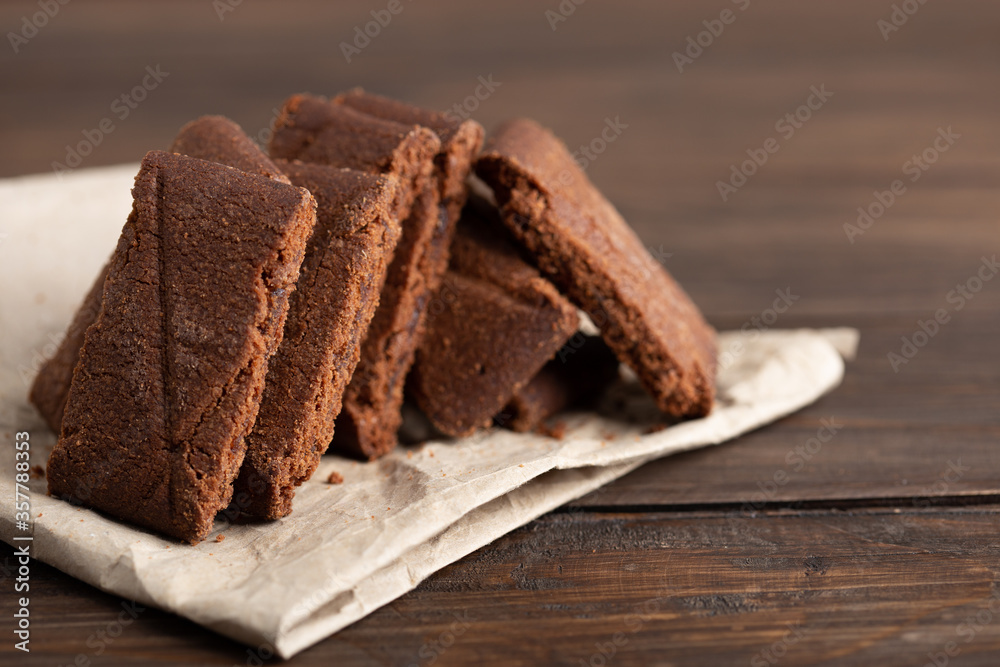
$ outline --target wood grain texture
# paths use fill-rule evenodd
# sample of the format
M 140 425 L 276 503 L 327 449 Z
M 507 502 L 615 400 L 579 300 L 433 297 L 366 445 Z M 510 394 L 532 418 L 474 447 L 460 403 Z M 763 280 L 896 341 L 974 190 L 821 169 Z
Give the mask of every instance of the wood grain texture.
M 753 517 L 715 512 L 593 514 L 588 512 L 559 512 L 540 519 L 435 574 L 419 588 L 288 662 L 292 665 L 527 664 L 576 665 L 580 663 L 638 665 L 858 664 L 915 665 L 955 643 L 955 665 L 993 665 L 1000 646 L 1000 554 L 994 537 L 998 528 L 997 506 L 945 510 L 895 509 L 771 513 Z M 81 651 L 90 659 L 103 644 L 108 658 L 153 663 L 241 664 L 249 657 L 248 650 L 178 618 L 153 610 L 143 611 L 110 642 L 123 611 L 122 601 L 37 565 L 38 593 L 32 611 L 45 651 L 21 659 L 21 665 L 67 664 Z
M 0 48 L 0 177 L 47 171 L 111 111 L 112 101 L 141 82 L 148 64 L 170 74 L 83 159 L 83 167 L 139 160 L 147 150 L 166 147 L 181 124 L 203 113 L 225 113 L 264 142 L 274 109 L 291 92 L 333 93 L 354 86 L 445 109 L 474 95 L 481 76 L 501 83 L 471 114 L 489 129 L 510 116 L 528 115 L 553 128 L 574 149 L 595 139 L 609 117 L 629 125 L 586 169 L 719 329 L 738 328 L 767 311 L 780 288 L 800 297 L 773 327 L 856 326 L 862 345 L 840 388 L 811 407 L 727 445 L 655 462 L 443 570 L 414 591 L 292 660 L 291 664 L 369 664 L 860 665 L 996 665 L 1000 658 L 997 591 L 1000 410 L 1000 280 L 989 282 L 897 374 L 886 357 L 941 307 L 951 308 L 947 294 L 976 274 L 982 257 L 1000 253 L 1000 136 L 997 132 L 1000 8 L 977 0 L 927 3 L 885 40 L 876 23 L 892 13 L 892 2 L 803 3 L 792 0 L 730 2 L 585 2 L 553 30 L 546 16 L 559 2 L 411 2 L 350 64 L 339 47 L 385 3 L 243 2 L 220 18 L 207 0 L 139 4 L 99 0 L 68 4 L 17 52 Z M 173 616 L 150 609 L 118 629 L 122 602 L 41 564 L 32 565 L 33 654 L 23 657 L 0 645 L 2 664 L 124 663 L 254 665 L 260 654 Z M 905 170 L 948 127 L 961 136 L 852 244 L 843 229 Z M 728 6 L 737 18 L 681 74 L 671 56 Z M 781 145 L 738 191 L 723 201 L 716 185 L 771 136 Z M 779 133 L 775 123 L 804 103 L 814 85 L 834 93 L 790 138 Z M 21 1 L 0 3 L 0 27 L 14 32 L 39 6 Z M 798 452 L 830 417 L 845 426 L 808 459 Z M 12 606 L 11 549 L 1 547 L 4 615 Z M 940 657 L 952 640 L 960 653 Z M 122 630 L 112 644 L 98 636 Z
M 633 473 L 577 501 L 574 506 L 673 506 L 723 504 L 760 509 L 763 502 L 782 505 L 821 501 L 825 507 L 840 502 L 875 501 L 906 506 L 929 499 L 933 502 L 972 502 L 1000 496 L 1000 447 L 1000 370 L 994 362 L 1000 317 L 968 313 L 948 324 L 911 362 L 894 373 L 886 355 L 900 349 L 899 336 L 909 336 L 917 329 L 916 318 L 899 315 L 847 319 L 863 332 L 858 359 L 849 363 L 842 387 L 800 412 L 718 448 L 698 450 L 648 464 Z M 825 419 L 840 428 L 828 443 L 815 441 Z M 787 326 L 821 326 L 818 318 L 788 316 Z

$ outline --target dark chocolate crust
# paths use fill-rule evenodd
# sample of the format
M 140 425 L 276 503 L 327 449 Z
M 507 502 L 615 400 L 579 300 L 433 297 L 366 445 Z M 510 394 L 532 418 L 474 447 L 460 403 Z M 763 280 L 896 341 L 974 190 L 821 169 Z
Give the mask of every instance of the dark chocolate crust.
M 466 180 L 484 139 L 484 130 L 480 124 L 471 119 L 461 120 L 444 113 L 418 107 L 367 92 L 360 88 L 356 88 L 335 98 L 334 102 L 350 107 L 372 116 L 405 124 L 416 124 L 431 129 L 441 140 L 441 149 L 434 158 L 435 173 L 441 206 L 446 209 L 447 221 L 446 226 L 453 228 L 459 217 L 467 196 Z M 446 264 L 446 255 L 442 261 Z
M 98 320 L 87 330 L 66 407 L 61 434 L 47 465 L 49 492 L 193 543 L 203 540 L 212 527 L 216 513 L 228 504 L 245 449 L 244 439 L 253 424 L 261 398 L 269 354 L 281 339 L 290 291 L 294 289 L 307 240 L 315 223 L 315 202 L 306 190 L 214 163 L 154 150 L 145 156 L 133 190 L 134 206 L 113 256 L 103 292 L 103 306 Z
M 78 309 L 54 356 L 41 367 L 30 391 L 29 398 L 54 432 L 59 433 L 73 372 L 78 361 L 86 330 L 97 318 L 100 311 L 104 282 L 109 268 L 105 265 Z M 275 165 L 243 132 L 233 121 L 220 116 L 205 116 L 187 124 L 179 131 L 169 151 L 218 163 L 270 178 L 288 184 L 288 180 Z
M 447 217 L 449 208 L 441 206 L 441 190 L 435 161 L 443 154 L 458 156 L 472 142 L 478 151 L 475 126 L 460 130 L 441 119 L 436 125 L 450 129 L 451 147 L 445 145 L 431 129 L 419 123 L 434 115 L 398 102 L 361 94 L 350 94 L 331 100 L 303 95 L 294 96 L 285 103 L 271 146 L 272 155 L 354 168 L 374 173 L 396 173 L 407 192 L 402 231 L 376 313 L 363 344 L 360 361 L 345 394 L 332 445 L 334 451 L 370 460 L 389 452 L 397 443 L 396 433 L 400 425 L 404 382 L 423 330 L 425 307 L 445 268 L 453 224 Z M 471 167 L 471 153 L 463 166 L 457 158 L 448 168 L 452 178 L 464 178 Z M 455 201 L 459 203 L 464 193 L 451 193 Z
M 169 151 L 233 167 L 249 173 L 261 175 L 288 184 L 289 180 L 266 154 L 250 139 L 236 123 L 222 116 L 203 116 L 183 126 L 176 136 Z
M 341 410 L 343 393 L 358 363 L 362 341 L 375 311 L 400 229 L 390 211 L 398 186 L 397 178 L 320 165 L 278 162 L 294 184 L 308 189 L 317 201 L 317 223 L 306 252 L 297 289 L 291 296 L 284 339 L 270 363 L 257 421 L 247 439 L 247 452 L 237 483 L 231 510 L 273 520 L 291 513 L 294 489 L 312 476 L 334 433 L 335 421 Z
M 440 138 L 441 148 L 434 158 L 433 186 L 437 189 L 437 211 L 433 209 L 434 199 L 426 191 L 419 196 L 417 206 L 422 208 L 404 231 L 404 242 L 398 252 L 370 339 L 366 343 L 358 373 L 352 382 L 335 438 L 337 449 L 371 460 L 391 451 L 397 441 L 396 434 L 401 424 L 404 380 L 412 365 L 424 325 L 424 311 L 430 295 L 438 289 L 448 262 L 448 251 L 454 235 L 454 230 L 467 196 L 466 180 L 484 137 L 483 128 L 473 120 L 462 121 L 441 113 L 370 93 L 358 88 L 336 97 L 333 101 L 375 117 L 404 124 L 415 124 L 431 129 Z M 406 235 L 426 234 L 418 220 L 436 219 L 429 241 L 405 239 Z M 409 331 L 408 335 L 388 335 L 382 332 L 398 332 Z M 410 288 L 404 284 L 408 279 L 414 284 Z
M 410 217 L 403 222 L 402 235 L 390 267 L 377 310 L 365 337 L 359 363 L 347 389 L 332 445 L 335 451 L 371 460 L 390 452 L 397 444 L 397 432 L 402 422 L 402 407 L 405 378 L 413 363 L 417 345 L 424 331 L 426 307 L 432 293 L 424 267 L 434 233 L 438 198 L 432 186 L 428 185 L 415 202 Z
M 697 417 L 709 414 L 714 400 L 715 334 L 685 293 L 650 254 L 612 205 L 597 191 L 560 141 L 532 120 L 518 119 L 502 125 L 488 143 L 476 166 L 477 174 L 493 188 L 507 226 L 530 252 L 541 270 L 588 314 L 599 327 L 605 340 L 623 362 L 633 368 L 662 411 L 677 417 Z
M 436 428 L 449 436 L 465 436 L 486 425 L 523 386 L 527 384 L 576 331 L 579 321 L 576 309 L 523 258 L 498 220 L 482 216 L 477 207 L 467 206 L 452 246 L 449 270 L 428 311 L 428 325 L 407 385 L 414 400 Z
M 529 383 L 516 392 L 500 414 L 493 419 L 495 423 L 518 432 L 534 431 L 548 418 L 567 408 L 582 406 L 595 399 L 601 391 L 618 377 L 619 362 L 600 337 L 586 335 L 578 331 L 542 369 Z
M 29 394 L 29 400 L 37 409 L 51 429 L 59 434 L 74 370 L 78 362 L 86 331 L 98 318 L 100 312 L 104 285 L 110 266 L 110 261 L 104 265 L 74 316 L 54 355 L 42 365 L 32 384 Z
M 400 181 L 399 198 L 394 204 L 394 211 L 400 220 L 407 218 L 414 201 L 431 172 L 433 156 L 440 150 L 440 140 L 431 130 L 411 124 L 407 125 L 374 117 L 317 96 L 298 94 L 286 100 L 279 115 L 269 147 L 271 158 L 320 164 L 374 173 L 396 175 Z

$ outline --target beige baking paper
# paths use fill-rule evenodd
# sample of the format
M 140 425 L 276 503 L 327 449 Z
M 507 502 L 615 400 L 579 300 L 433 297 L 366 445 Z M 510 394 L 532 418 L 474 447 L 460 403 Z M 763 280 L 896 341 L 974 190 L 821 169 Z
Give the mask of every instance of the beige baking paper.
M 437 570 L 553 508 L 593 490 L 654 458 L 726 441 L 807 405 L 841 382 L 844 356 L 852 355 L 858 339 L 854 329 L 807 330 L 721 335 L 720 345 L 725 361 L 719 373 L 719 402 L 711 417 L 644 434 L 662 418 L 635 384 L 624 383 L 599 412 L 567 414 L 564 440 L 493 429 L 459 441 L 435 442 L 401 450 L 375 463 L 363 464 L 327 455 L 313 480 L 300 488 L 291 517 L 264 525 L 218 525 L 204 544 L 186 546 L 46 496 L 44 479 L 31 481 L 33 556 L 108 592 L 174 612 L 251 646 L 270 645 L 282 656 L 291 656 L 402 595 Z M 114 245 L 131 205 L 130 191 L 137 164 L 87 170 L 60 177 L 50 175 L 0 180 L 0 439 L 0 528 L 4 540 L 12 543 L 14 524 L 14 432 L 29 432 L 33 465 L 44 465 L 55 438 L 25 400 L 29 384 L 42 360 L 52 353 L 83 294 Z M 333 470 L 344 476 L 342 485 L 324 483 Z

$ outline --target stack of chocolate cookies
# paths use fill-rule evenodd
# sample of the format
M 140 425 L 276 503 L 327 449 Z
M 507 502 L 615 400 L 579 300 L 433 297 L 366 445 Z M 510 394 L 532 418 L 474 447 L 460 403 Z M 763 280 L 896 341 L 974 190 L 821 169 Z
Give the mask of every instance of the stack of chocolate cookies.
M 442 435 L 461 437 L 493 423 L 520 431 L 536 430 L 554 413 L 593 397 L 617 377 L 619 361 L 630 365 L 662 411 L 677 419 L 705 416 L 714 396 L 715 335 L 695 307 L 583 173 L 560 141 L 532 121 L 515 120 L 498 129 L 483 149 L 484 131 L 476 124 L 353 89 L 332 99 L 297 94 L 284 103 L 267 156 L 230 120 L 204 116 L 181 129 L 169 152 L 151 151 L 143 160 L 133 191 L 134 205 L 115 251 L 85 298 L 57 352 L 40 370 L 29 397 L 59 436 L 47 469 L 50 493 L 195 544 L 206 537 L 218 512 L 275 520 L 291 512 L 295 488 L 311 477 L 325 450 L 369 460 L 395 448 L 406 393 Z M 473 169 L 490 190 L 470 198 L 469 180 Z M 581 309 L 599 327 L 600 336 L 581 333 Z

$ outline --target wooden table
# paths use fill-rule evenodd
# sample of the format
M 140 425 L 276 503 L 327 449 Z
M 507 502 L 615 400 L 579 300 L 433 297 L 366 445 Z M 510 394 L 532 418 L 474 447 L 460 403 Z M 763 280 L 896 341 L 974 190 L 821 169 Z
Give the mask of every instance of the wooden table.
M 839 390 L 799 413 L 724 446 L 654 462 L 611 485 L 516 531 L 434 575 L 412 592 L 293 659 L 290 664 L 839 665 L 996 665 L 1000 660 L 1000 478 L 999 280 L 977 283 L 977 274 L 1000 249 L 1000 40 L 1000 7 L 972 0 L 897 3 L 916 13 L 895 15 L 890 0 L 825 3 L 786 0 L 583 3 L 558 2 L 410 3 L 348 64 L 339 44 L 387 3 L 212 3 L 205 1 L 146 5 L 109 2 L 69 3 L 18 50 L 0 50 L 0 176 L 46 171 L 110 112 L 112 101 L 142 82 L 147 64 L 170 74 L 82 160 L 84 167 L 138 160 L 147 149 L 165 147 L 182 122 L 202 113 L 225 113 L 259 136 L 285 95 L 304 90 L 329 94 L 356 84 L 428 106 L 449 107 L 475 95 L 480 77 L 497 82 L 472 113 L 488 127 L 515 113 L 538 118 L 575 147 L 591 143 L 610 118 L 627 126 L 591 160 L 588 171 L 720 329 L 738 328 L 764 314 L 780 289 L 799 297 L 772 327 L 856 326 L 861 330 L 860 353 Z M 32 577 L 33 652 L 16 656 L 5 639 L 0 656 L 5 664 L 134 663 L 259 664 L 257 653 L 168 614 L 149 609 L 109 643 L 123 602 L 38 563 Z M 763 148 L 767 159 L 724 201 L 717 185 Z M 38 10 L 33 1 L 0 5 L 4 33 Z M 807 445 L 826 418 L 843 427 L 819 449 Z M 673 53 L 688 48 L 687 36 L 708 45 L 679 71 Z M 875 215 L 852 243 L 844 225 L 857 223 L 859 206 Z M 894 202 L 880 215 L 874 202 L 898 180 Z M 12 579 L 3 579 L 5 617 L 12 604 Z M 917 352 L 894 369 L 889 353 Z M 926 325 L 940 308 L 948 323 Z M 924 169 L 911 161 L 926 151 Z M 903 336 L 921 346 L 904 350 Z

